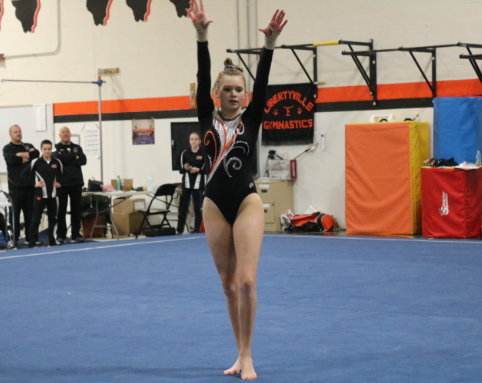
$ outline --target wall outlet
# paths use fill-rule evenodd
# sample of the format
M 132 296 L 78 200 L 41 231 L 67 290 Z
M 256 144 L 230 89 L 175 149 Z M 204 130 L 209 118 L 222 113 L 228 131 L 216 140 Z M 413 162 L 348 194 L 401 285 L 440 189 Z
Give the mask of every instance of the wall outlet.
M 325 132 L 319 132 L 317 135 L 317 140 L 319 143 L 319 144 L 317 148 L 318 151 L 325 151 L 325 147 L 326 143 L 325 138 Z

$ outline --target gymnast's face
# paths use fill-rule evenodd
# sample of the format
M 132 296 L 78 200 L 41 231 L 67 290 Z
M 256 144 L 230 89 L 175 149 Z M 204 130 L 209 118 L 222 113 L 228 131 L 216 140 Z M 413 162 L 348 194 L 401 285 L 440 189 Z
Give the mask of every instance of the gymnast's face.
M 216 97 L 220 99 L 221 107 L 221 112 L 225 111 L 231 113 L 235 112 L 241 109 L 242 103 L 245 97 L 245 87 L 243 79 L 241 76 L 232 76 L 224 75 L 221 81 L 219 90 Z

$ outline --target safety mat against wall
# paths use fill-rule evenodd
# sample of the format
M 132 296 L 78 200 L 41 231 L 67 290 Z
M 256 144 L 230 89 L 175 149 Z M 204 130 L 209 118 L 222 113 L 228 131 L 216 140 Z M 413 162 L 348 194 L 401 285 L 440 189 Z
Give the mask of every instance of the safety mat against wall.
M 482 168 L 468 170 L 452 168 L 423 168 L 421 172 L 422 190 L 422 208 L 423 236 L 435 238 L 475 238 L 480 236 L 482 219 L 482 200 L 480 196 L 482 192 Z
M 463 162 L 475 163 L 476 151 L 482 149 L 482 97 L 439 97 L 434 100 L 434 158 L 439 159 L 446 159 L 453 158 L 459 164 Z
M 415 234 L 421 232 L 421 195 L 420 170 L 423 165 L 423 161 L 429 158 L 430 151 L 429 140 L 429 123 L 411 121 L 405 122 L 366 124 L 348 124 L 345 128 L 345 187 L 346 223 L 347 233 L 377 233 L 400 234 Z

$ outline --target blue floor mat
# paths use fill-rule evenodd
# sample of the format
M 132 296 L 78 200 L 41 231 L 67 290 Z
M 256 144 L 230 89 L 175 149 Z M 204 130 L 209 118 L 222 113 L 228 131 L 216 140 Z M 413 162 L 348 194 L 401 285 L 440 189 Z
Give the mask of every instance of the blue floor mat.
M 259 382 L 482 382 L 482 309 L 480 302 L 482 287 L 482 243 L 466 241 L 399 240 L 341 237 L 267 235 L 264 240 L 258 275 L 258 307 L 253 346 L 253 356 Z M 233 363 L 237 356 L 220 282 L 203 235 L 77 244 L 68 246 L 11 251 L 0 254 L 0 382 L 232 382 L 240 380 L 239 376 L 223 376 L 222 371 Z

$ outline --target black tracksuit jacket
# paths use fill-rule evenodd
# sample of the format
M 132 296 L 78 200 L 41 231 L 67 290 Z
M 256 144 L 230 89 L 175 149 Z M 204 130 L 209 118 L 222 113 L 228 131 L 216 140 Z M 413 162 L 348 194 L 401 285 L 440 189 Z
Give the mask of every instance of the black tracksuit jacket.
M 30 167 L 32 160 L 37 159 L 41 153 L 30 143 L 24 143 L 17 145 L 11 142 L 3 147 L 3 155 L 7 165 L 8 179 L 9 190 L 17 188 L 33 188 L 35 183 L 34 174 L 23 174 L 26 168 Z M 28 152 L 31 161 L 23 164 L 22 157 L 15 156 L 17 153 L 21 153 L 24 152 Z
M 86 165 L 87 159 L 80 145 L 72 143 L 69 145 L 65 145 L 60 142 L 55 145 L 56 151 L 52 153 L 52 157 L 60 160 L 63 166 L 63 173 L 61 185 L 64 186 L 84 186 L 84 181 L 81 166 Z
M 205 175 L 204 168 L 205 164 L 204 159 L 201 148 L 195 153 L 189 148 L 182 152 L 180 161 L 181 163 L 181 168 L 180 173 L 183 174 L 182 182 L 183 188 L 190 189 L 197 189 L 204 190 L 205 186 Z M 201 170 L 197 173 L 191 173 L 184 168 L 184 164 L 188 164 L 193 167 L 197 167 Z
M 41 188 L 37 187 L 35 189 L 35 197 L 42 198 L 57 198 L 57 192 L 54 186 L 55 181 L 62 185 L 62 163 L 53 157 L 49 162 L 45 161 L 43 157 L 38 158 L 38 159 L 31 161 L 30 167 L 26 168 L 24 171 L 25 174 L 33 173 L 35 176 L 36 182 L 41 181 L 45 181 L 45 186 Z

